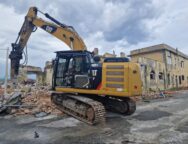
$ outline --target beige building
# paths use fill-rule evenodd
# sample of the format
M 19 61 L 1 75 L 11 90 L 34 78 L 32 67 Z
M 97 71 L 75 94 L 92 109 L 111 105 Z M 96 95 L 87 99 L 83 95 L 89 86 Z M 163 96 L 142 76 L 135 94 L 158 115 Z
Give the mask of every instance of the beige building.
M 142 74 L 143 84 L 144 89 L 148 90 L 149 89 L 159 89 L 157 88 L 163 89 L 167 89 L 184 87 L 188 87 L 188 56 L 177 49 L 171 47 L 171 46 L 164 44 L 161 44 L 157 45 L 144 48 L 131 51 L 130 58 L 131 56 L 131 61 L 137 62 L 140 63 L 141 67 Z

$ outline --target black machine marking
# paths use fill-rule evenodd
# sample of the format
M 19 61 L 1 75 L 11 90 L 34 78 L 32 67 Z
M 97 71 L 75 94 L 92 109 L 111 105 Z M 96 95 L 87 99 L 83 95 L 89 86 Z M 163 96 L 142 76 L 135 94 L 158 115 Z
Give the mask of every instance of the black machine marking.
M 43 25 L 41 28 L 50 33 L 54 33 L 57 29 L 57 27 L 49 25 Z

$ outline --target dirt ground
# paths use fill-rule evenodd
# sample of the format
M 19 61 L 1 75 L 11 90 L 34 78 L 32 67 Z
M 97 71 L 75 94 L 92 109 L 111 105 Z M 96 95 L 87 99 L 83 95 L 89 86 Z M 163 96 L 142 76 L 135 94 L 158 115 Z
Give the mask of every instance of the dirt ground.
M 41 118 L 36 118 L 31 115 L 23 115 L 14 117 L 13 115 L 0 116 L 0 144 L 59 144 L 127 144 L 188 144 L 188 91 L 181 91 L 172 97 L 144 102 L 139 102 L 137 106 L 137 110 L 135 114 L 131 116 L 123 116 L 116 114 L 108 112 L 106 116 L 107 120 L 105 125 L 90 126 L 71 117 L 65 115 L 61 116 L 51 115 Z

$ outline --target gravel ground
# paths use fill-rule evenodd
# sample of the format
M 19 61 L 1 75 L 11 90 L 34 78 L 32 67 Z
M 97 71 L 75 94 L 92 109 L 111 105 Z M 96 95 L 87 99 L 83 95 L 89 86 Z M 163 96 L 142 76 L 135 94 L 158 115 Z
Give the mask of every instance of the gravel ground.
M 188 91 L 181 91 L 172 97 L 163 99 L 153 100 L 147 103 L 141 102 L 137 104 L 137 110 L 135 114 L 127 117 L 112 113 L 107 112 L 107 120 L 105 125 L 90 126 L 86 124 L 68 116 L 60 116 L 50 115 L 43 118 L 36 118 L 30 115 L 26 115 L 14 117 L 10 115 L 4 116 L 0 116 L 0 144 L 58 144 L 107 144 L 152 144 L 188 144 Z

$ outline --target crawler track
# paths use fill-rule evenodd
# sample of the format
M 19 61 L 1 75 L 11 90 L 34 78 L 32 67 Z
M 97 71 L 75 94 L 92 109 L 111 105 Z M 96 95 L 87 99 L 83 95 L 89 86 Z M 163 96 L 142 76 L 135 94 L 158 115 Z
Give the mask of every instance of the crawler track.
M 110 111 L 111 111 L 122 114 L 123 115 L 129 115 L 133 114 L 136 110 L 136 105 L 135 101 L 134 101 L 131 99 L 130 98 L 120 99 L 114 98 L 116 99 L 112 98 L 107 98 L 107 100 L 103 100 L 103 104 L 104 104 L 106 109 Z
M 102 103 L 99 102 L 89 98 L 82 96 L 78 95 L 80 96 L 69 94 L 65 94 L 53 93 L 52 96 L 52 100 L 56 105 L 58 108 L 59 109 L 67 114 L 72 116 L 78 119 L 91 125 L 92 125 L 105 122 L 105 109 Z
M 122 114 L 123 115 L 129 115 L 133 114 L 136 110 L 136 102 L 131 99 L 132 98 L 124 97 L 125 98 L 118 97 L 120 98 L 115 97 L 111 96 L 113 97 L 107 97 L 93 96 L 92 98 L 96 100 L 97 101 L 101 102 L 104 106 L 106 110 Z
M 123 115 L 130 115 L 134 113 L 136 109 L 136 102 L 131 99 L 126 97 L 126 98 L 106 97 L 82 95 L 75 95 L 67 93 L 62 93 L 54 92 L 56 93 L 52 93 L 52 102 L 56 104 L 57 108 L 65 113 L 74 117 L 82 121 L 91 125 L 97 124 L 106 122 L 105 121 L 105 110 L 106 110 L 122 114 Z

